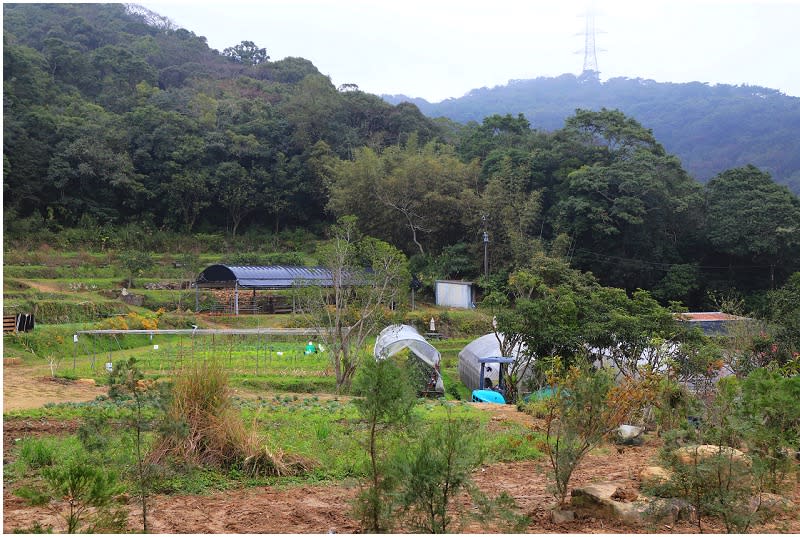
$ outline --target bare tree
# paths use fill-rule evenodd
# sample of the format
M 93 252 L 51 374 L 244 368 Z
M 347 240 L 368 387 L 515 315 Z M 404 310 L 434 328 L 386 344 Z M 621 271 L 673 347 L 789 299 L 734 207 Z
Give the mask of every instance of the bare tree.
M 309 316 L 319 329 L 319 338 L 326 345 L 336 377 L 337 389 L 345 389 L 349 386 L 360 361 L 367 338 L 374 334 L 386 323 L 390 307 L 404 299 L 404 286 L 410 279 L 405 255 L 391 245 L 373 238 L 359 236 L 355 217 L 347 216 L 341 218 L 332 229 L 332 237 L 318 252 L 322 266 L 330 270 L 331 280 L 324 285 L 311 281 L 301 282 L 295 289 L 295 296 L 301 312 Z

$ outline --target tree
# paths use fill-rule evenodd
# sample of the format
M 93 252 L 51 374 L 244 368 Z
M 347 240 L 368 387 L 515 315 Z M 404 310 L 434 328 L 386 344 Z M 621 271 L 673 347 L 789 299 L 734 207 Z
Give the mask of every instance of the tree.
M 253 41 L 242 41 L 240 44 L 223 49 L 222 55 L 237 63 L 250 66 L 256 66 L 270 59 L 265 48 L 258 48 Z
M 746 262 L 768 265 L 772 269 L 761 273 L 770 276 L 770 280 L 763 279 L 762 287 L 774 287 L 774 268 L 784 266 L 791 270 L 799 266 L 797 261 L 800 256 L 800 199 L 783 186 L 774 183 L 769 174 L 749 164 L 745 167 L 726 171 L 710 181 L 706 188 L 706 231 L 709 242 L 718 251 L 729 256 L 731 260 L 742 260 Z
M 133 277 L 143 274 L 143 271 L 153 266 L 155 263 L 149 252 L 134 250 L 129 250 L 120 253 L 119 256 L 120 261 L 128 276 L 128 288 L 133 287 Z
M 235 237 L 239 225 L 243 218 L 257 207 L 257 186 L 253 175 L 237 162 L 224 162 L 218 166 L 215 172 L 215 180 L 219 186 L 219 197 L 222 204 L 227 209 L 232 221 L 232 235 Z
M 561 363 L 557 360 L 548 375 L 549 384 L 555 387 L 554 395 L 546 403 L 548 411 L 546 422 L 547 453 L 553 470 L 554 484 L 554 494 L 560 506 L 564 505 L 570 479 L 573 473 L 585 455 L 621 424 L 626 422 L 634 412 L 639 411 L 648 394 L 632 381 L 616 387 L 612 374 L 606 370 L 592 370 L 585 362 L 562 370 Z
M 388 444 L 383 435 L 393 429 L 401 429 L 411 421 L 411 413 L 416 402 L 416 395 L 408 376 L 407 372 L 403 370 L 391 359 L 378 360 L 370 359 L 362 367 L 355 379 L 352 393 L 360 398 L 353 400 L 361 418 L 366 424 L 368 432 L 366 446 L 369 455 L 368 486 L 360 492 L 356 502 L 356 512 L 360 517 L 366 531 L 379 533 L 390 530 L 394 517 L 394 504 L 392 494 L 398 486 L 397 475 L 391 468 L 390 458 L 387 454 Z
M 375 334 L 385 321 L 386 308 L 403 301 L 409 276 L 406 257 L 398 250 L 385 242 L 372 238 L 359 236 L 355 217 L 341 217 L 331 231 L 332 237 L 327 243 L 319 248 L 317 254 L 323 267 L 331 272 L 331 285 L 317 285 L 312 281 L 300 283 L 295 290 L 301 311 L 309 316 L 320 330 L 319 337 L 326 344 L 336 377 L 338 391 L 348 387 L 361 360 L 361 352 L 368 337 Z
M 452 521 L 449 511 L 453 499 L 466 489 L 470 489 L 472 472 L 482 463 L 483 455 L 475 434 L 475 425 L 473 421 L 452 416 L 452 410 L 448 405 L 446 418 L 426 428 L 417 442 L 409 448 L 407 467 L 401 488 L 402 500 L 405 511 L 410 514 L 410 521 L 413 529 L 422 533 L 446 533 L 451 529 Z

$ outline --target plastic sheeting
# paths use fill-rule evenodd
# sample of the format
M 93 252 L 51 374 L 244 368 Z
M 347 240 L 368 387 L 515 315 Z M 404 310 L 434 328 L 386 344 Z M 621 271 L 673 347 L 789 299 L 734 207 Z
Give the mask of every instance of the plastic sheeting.
M 443 382 L 439 370 L 439 365 L 441 358 L 440 352 L 427 341 L 412 325 L 390 325 L 381 331 L 376 340 L 374 351 L 375 359 L 385 359 L 405 349 L 409 349 L 424 362 L 433 368 L 437 377 L 435 385 L 436 391 L 444 392 Z
M 492 332 L 476 339 L 469 343 L 459 354 L 458 370 L 460 379 L 465 386 L 471 390 L 479 390 L 480 382 L 480 364 L 478 359 L 501 356 L 500 341 L 505 341 L 502 333 L 496 335 Z M 489 378 L 494 386 L 499 385 L 499 364 L 486 364 L 484 373 L 485 377 Z M 510 357 L 518 358 L 521 353 L 519 348 L 513 350 Z

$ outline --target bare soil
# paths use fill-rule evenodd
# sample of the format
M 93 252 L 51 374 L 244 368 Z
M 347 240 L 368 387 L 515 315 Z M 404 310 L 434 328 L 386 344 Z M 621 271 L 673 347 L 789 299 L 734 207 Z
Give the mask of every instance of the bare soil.
M 150 498 L 148 517 L 152 533 L 299 533 L 359 533 L 361 525 L 349 514 L 351 501 L 357 493 L 357 484 L 294 485 L 246 488 L 207 495 L 158 495 Z M 483 466 L 473 475 L 476 483 L 489 497 L 507 492 L 531 521 L 525 531 L 529 533 L 698 533 L 697 527 L 684 522 L 671 526 L 632 527 L 597 516 L 582 517 L 568 523 L 556 524 L 551 521 L 550 512 L 556 502 L 548 491 L 547 461 L 498 463 Z M 619 450 L 614 446 L 603 446 L 591 452 L 574 473 L 572 486 L 577 487 L 588 483 L 612 479 L 624 481 L 629 488 L 638 489 L 638 471 L 653 462 L 660 446 L 659 439 L 651 438 L 642 446 Z M 25 408 L 53 400 L 72 401 L 91 399 L 105 390 L 73 383 L 62 385 L 43 380 L 37 372 L 6 366 L 4 384 L 4 408 Z M 13 483 L 3 489 L 3 531 L 10 534 L 15 529 L 31 527 L 36 520 L 44 527 L 51 526 L 57 531 L 63 531 L 63 522 L 47 509 L 30 507 L 13 494 Z M 17 439 L 32 435 L 65 434 L 75 430 L 77 423 L 67 421 L 10 419 L 3 423 L 4 464 L 11 459 L 11 448 Z M 518 420 L 533 430 L 542 429 L 542 422 L 516 411 L 515 407 L 485 404 L 480 406 L 497 422 Z M 800 523 L 796 513 L 789 513 L 753 530 L 760 533 L 800 533 Z M 134 500 L 130 499 L 129 530 L 141 533 L 140 512 Z M 459 530 L 471 533 L 503 533 L 506 528 L 481 526 L 473 523 Z M 703 532 L 725 532 L 721 525 L 703 520 Z M 466 511 L 475 510 L 467 497 L 458 499 L 456 507 Z M 791 498 L 800 507 L 800 484 L 796 483 Z

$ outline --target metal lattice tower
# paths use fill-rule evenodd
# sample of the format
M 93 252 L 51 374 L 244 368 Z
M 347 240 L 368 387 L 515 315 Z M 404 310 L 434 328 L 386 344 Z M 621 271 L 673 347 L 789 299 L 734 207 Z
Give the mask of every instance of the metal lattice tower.
M 597 50 L 595 40 L 595 36 L 597 32 L 595 28 L 595 14 L 590 11 L 585 14 L 585 29 L 583 33 L 578 35 L 584 35 L 584 55 L 583 70 L 579 78 L 583 80 L 592 80 L 599 81 L 599 72 L 597 60 Z
M 585 41 L 583 72 L 584 74 L 590 71 L 597 73 L 599 71 L 597 61 L 595 39 L 595 32 L 594 15 L 587 13 L 586 18 Z

